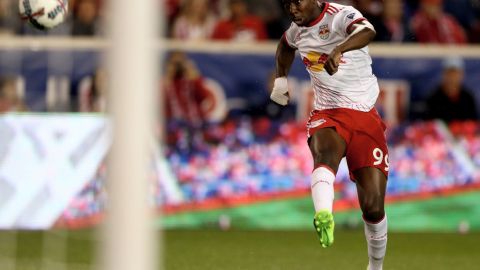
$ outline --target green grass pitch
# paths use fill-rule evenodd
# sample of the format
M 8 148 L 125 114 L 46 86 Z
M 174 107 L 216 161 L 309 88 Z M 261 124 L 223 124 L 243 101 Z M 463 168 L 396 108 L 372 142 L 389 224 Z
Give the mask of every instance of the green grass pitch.
M 270 270 L 303 270 L 314 269 L 365 270 L 367 262 L 366 247 L 363 233 L 359 231 L 340 230 L 336 232 L 336 241 L 332 248 L 325 249 L 321 248 L 313 231 L 225 231 L 205 230 L 203 231 L 168 231 L 164 233 L 164 269 L 171 270 L 244 270 L 249 269 Z M 83 269 L 95 269 L 92 265 L 99 242 L 94 231 L 8 232 L 0 232 L 0 269 L 5 270 Z M 479 269 L 480 261 L 480 233 L 461 234 L 433 233 L 412 233 L 408 234 L 390 233 L 388 251 L 384 269 L 389 270 L 443 269 L 447 270 L 455 269 L 470 270 Z

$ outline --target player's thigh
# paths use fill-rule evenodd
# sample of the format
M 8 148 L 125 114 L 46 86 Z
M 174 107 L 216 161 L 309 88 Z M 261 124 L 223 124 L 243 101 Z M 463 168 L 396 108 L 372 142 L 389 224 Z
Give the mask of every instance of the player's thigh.
M 338 134 L 334 128 L 324 128 L 316 131 L 309 139 L 309 146 L 314 162 L 314 166 L 324 165 L 328 166 L 336 172 L 338 169 L 339 164 L 341 160 L 345 154 L 346 150 L 346 144 L 343 138 Z
M 384 215 L 384 200 L 387 181 L 389 168 L 388 155 L 388 150 L 384 133 L 383 127 L 372 122 L 366 129 L 360 130 L 355 133 L 350 142 L 347 154 L 347 161 L 349 169 L 351 173 L 351 178 L 357 183 L 357 189 L 360 205 L 365 216 L 369 220 L 376 220 Z
M 382 218 L 384 214 L 384 205 L 387 181 L 387 178 L 384 172 L 374 167 L 365 167 L 357 170 L 353 172 L 356 180 L 357 191 L 360 205 L 365 217 L 369 218 L 369 220 L 377 220 Z
M 360 200 L 364 200 L 370 197 L 381 198 L 383 202 L 385 195 L 386 191 L 387 179 L 386 175 L 380 170 L 374 167 L 366 167 L 357 170 L 353 172 L 356 180 L 355 182 L 356 184 L 359 197 Z
M 376 126 L 373 122 L 368 128 L 355 132 L 351 138 L 346 155 L 347 162 L 352 180 L 356 180 L 356 176 L 352 173 L 361 168 L 372 167 L 378 169 L 388 178 L 389 166 L 389 158 L 388 149 L 385 136 L 383 130 L 380 126 Z

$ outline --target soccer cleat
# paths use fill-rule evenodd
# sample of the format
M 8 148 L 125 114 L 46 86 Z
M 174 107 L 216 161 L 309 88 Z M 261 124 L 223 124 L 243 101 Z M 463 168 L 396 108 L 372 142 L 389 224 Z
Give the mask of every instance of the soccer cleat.
M 322 247 L 326 248 L 332 245 L 334 241 L 334 222 L 332 213 L 326 210 L 320 210 L 314 217 L 314 226 L 317 233 L 319 237 L 320 241 Z

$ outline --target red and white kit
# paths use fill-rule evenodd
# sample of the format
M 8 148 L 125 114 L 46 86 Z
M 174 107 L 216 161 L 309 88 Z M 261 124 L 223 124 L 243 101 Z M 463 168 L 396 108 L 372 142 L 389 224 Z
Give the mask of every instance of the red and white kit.
M 314 108 L 307 126 L 309 138 L 317 129 L 330 127 L 335 128 L 337 132 L 347 143 L 346 157 L 350 172 L 365 167 L 376 167 L 388 176 L 388 151 L 385 136 L 385 126 L 380 117 L 374 108 L 379 92 L 377 78 L 373 75 L 371 65 L 372 61 L 367 47 L 343 53 L 337 73 L 331 76 L 324 70 L 324 65 L 328 58 L 328 54 L 340 43 L 348 37 L 354 23 L 366 20 L 360 12 L 353 7 L 325 2 L 326 6 L 320 16 L 308 26 L 302 27 L 292 23 L 289 29 L 285 32 L 284 37 L 289 46 L 298 50 L 310 75 L 315 95 Z

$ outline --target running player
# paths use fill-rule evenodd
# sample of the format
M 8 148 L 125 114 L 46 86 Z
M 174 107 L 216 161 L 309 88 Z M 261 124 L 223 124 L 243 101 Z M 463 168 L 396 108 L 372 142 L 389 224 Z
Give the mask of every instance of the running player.
M 365 224 L 365 233 L 368 246 L 369 270 L 382 270 L 387 242 L 387 219 L 384 209 L 384 202 L 388 172 L 388 152 L 385 135 L 385 126 L 374 107 L 379 93 L 379 88 L 376 77 L 372 74 L 371 59 L 367 46 L 376 34 L 373 26 L 354 7 L 314 0 L 284 0 L 283 3 L 293 22 L 279 43 L 276 55 L 276 78 L 271 96 L 272 100 L 281 105 L 286 105 L 289 100 L 287 77 L 297 49 L 309 74 L 315 94 L 314 109 L 308 122 L 308 143 L 313 157 L 314 169 L 312 174 L 311 189 L 315 211 L 314 226 L 319 236 L 321 245 L 326 248 L 334 243 L 334 223 L 332 212 L 334 193 L 333 184 L 341 159 L 346 157 L 352 181 L 356 183 L 359 200 Z

